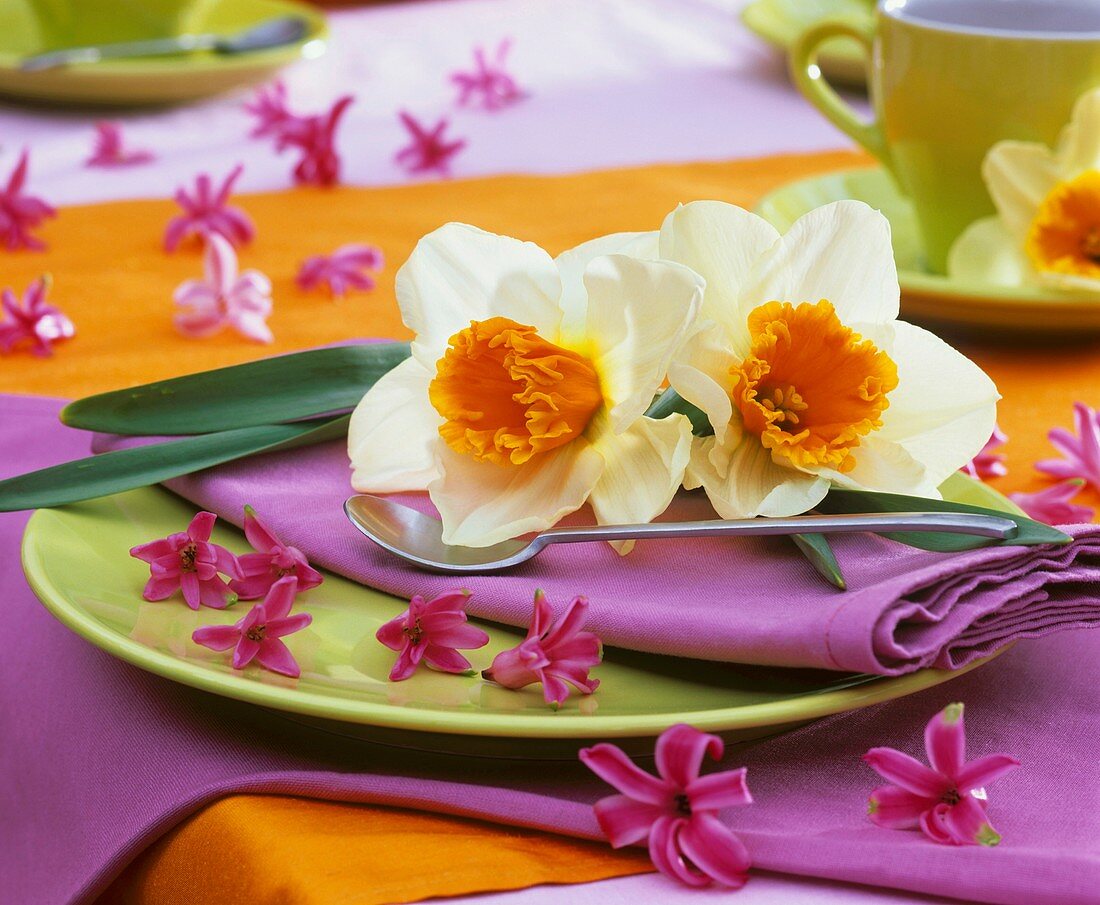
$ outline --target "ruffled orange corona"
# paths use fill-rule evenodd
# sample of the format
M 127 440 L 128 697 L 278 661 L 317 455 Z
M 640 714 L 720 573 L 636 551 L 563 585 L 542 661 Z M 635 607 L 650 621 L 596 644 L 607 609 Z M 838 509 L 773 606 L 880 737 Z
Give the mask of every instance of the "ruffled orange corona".
M 1089 170 L 1068 181 L 1057 183 L 1040 204 L 1027 236 L 1025 250 L 1033 266 L 1040 271 L 1060 273 L 1096 279 L 1100 278 L 1100 171 Z

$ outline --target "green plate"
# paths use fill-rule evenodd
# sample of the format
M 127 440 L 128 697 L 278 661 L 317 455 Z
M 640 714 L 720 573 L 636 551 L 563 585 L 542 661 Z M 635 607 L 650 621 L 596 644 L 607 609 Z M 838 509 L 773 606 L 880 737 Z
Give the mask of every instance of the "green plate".
M 756 0 L 744 8 L 741 18 L 746 27 L 771 44 L 786 52 L 797 37 L 809 28 L 824 20 L 842 18 L 869 19 L 874 5 L 868 0 Z M 847 38 L 837 38 L 823 44 L 818 57 L 818 64 L 827 78 L 835 83 L 852 87 L 865 87 L 866 53 L 857 41 Z
M 406 602 L 332 575 L 302 600 L 314 618 L 311 626 L 288 640 L 303 674 L 291 680 L 254 666 L 236 672 L 227 656 L 192 643 L 190 635 L 199 625 L 237 621 L 244 609 L 190 611 L 179 598 L 153 603 L 141 599 L 148 566 L 126 555 L 130 546 L 180 530 L 196 512 L 192 506 L 160 488 L 148 488 L 54 510 L 39 510 L 30 521 L 23 541 L 23 565 L 31 587 L 56 618 L 96 646 L 143 669 L 201 690 L 282 711 L 294 719 L 321 720 L 328 730 L 375 741 L 451 752 L 530 757 L 554 756 L 576 750 L 580 740 L 615 737 L 651 750 L 650 738 L 678 721 L 744 738 L 774 733 L 780 728 L 910 694 L 961 674 L 929 669 L 898 678 L 881 678 L 814 670 L 794 670 L 722 664 L 610 650 L 595 672 L 603 684 L 593 696 L 572 696 L 558 712 L 545 705 L 539 686 L 511 692 L 474 677 L 447 675 L 423 669 L 402 683 L 386 680 L 395 655 L 373 638 L 378 627 L 405 609 Z M 954 498 L 1003 509 L 1013 505 L 993 491 L 961 476 L 946 491 Z M 468 655 L 477 670 L 487 667 L 496 653 L 518 643 L 519 631 L 487 623 L 491 644 Z M 237 529 L 218 523 L 213 539 L 240 553 L 249 550 Z
M 99 62 L 40 72 L 21 72 L 18 67 L 22 57 L 45 50 L 33 13 L 31 0 L 0 0 L 0 95 L 47 103 L 123 106 L 182 103 L 268 80 L 279 69 L 298 60 L 314 58 L 324 53 L 327 30 L 324 16 L 315 6 L 295 0 L 226 0 L 207 6 L 193 29 L 198 32 L 232 33 L 278 16 L 294 15 L 308 21 L 307 35 L 298 43 L 268 50 L 231 56 L 208 53 Z
M 891 177 L 882 169 L 877 167 L 830 173 L 785 185 L 760 201 L 755 210 L 783 232 L 807 211 L 837 200 L 856 198 L 880 210 L 889 219 L 902 294 L 902 313 L 904 318 L 986 335 L 992 332 L 1014 335 L 1064 337 L 1100 334 L 1100 299 L 1094 296 L 1051 291 L 1030 287 L 1011 287 L 961 281 L 927 272 L 923 266 L 923 250 L 911 205 L 898 191 Z

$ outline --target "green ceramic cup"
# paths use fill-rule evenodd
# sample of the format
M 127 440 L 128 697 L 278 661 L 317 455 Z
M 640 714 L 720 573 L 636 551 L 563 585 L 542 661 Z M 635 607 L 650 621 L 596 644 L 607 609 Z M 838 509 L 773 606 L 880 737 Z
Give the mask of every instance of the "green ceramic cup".
M 28 0 L 38 29 L 40 49 L 49 49 L 174 36 L 191 30 L 213 0 Z
M 830 20 L 808 30 L 790 48 L 791 75 L 798 88 L 827 118 L 880 160 L 913 203 L 925 250 L 925 266 L 934 273 L 945 273 L 947 253 L 953 241 L 974 220 L 994 212 L 980 173 L 982 160 L 991 145 L 1006 138 L 1053 144 L 1080 94 L 1100 84 L 1100 5 L 1084 0 L 885 0 L 878 5 L 873 22 Z M 868 79 L 875 119 L 864 122 L 823 79 L 815 61 L 820 44 L 838 36 L 854 37 L 868 52 Z

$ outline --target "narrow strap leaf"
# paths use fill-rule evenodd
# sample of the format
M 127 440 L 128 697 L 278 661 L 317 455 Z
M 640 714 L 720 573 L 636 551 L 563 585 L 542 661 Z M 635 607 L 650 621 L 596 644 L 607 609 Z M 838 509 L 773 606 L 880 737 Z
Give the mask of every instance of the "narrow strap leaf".
M 0 512 L 57 506 L 150 485 L 254 454 L 309 445 L 345 436 L 350 416 L 286 424 L 249 427 L 118 450 L 70 462 L 0 481 Z
M 799 550 L 819 574 L 832 585 L 840 590 L 846 590 L 847 586 L 840 566 L 826 536 L 819 534 L 803 534 L 799 535 L 791 535 L 791 539 Z
M 378 379 L 410 355 L 409 343 L 379 343 L 310 350 L 165 380 L 77 400 L 61 410 L 61 421 L 69 426 L 106 433 L 149 436 L 202 434 L 292 421 L 349 410 Z

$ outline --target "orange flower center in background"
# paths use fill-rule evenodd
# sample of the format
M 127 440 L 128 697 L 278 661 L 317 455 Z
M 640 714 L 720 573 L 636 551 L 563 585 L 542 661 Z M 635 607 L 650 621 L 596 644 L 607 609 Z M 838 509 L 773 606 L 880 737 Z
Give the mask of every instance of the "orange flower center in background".
M 881 415 L 889 404 L 887 394 L 898 385 L 897 368 L 889 356 L 840 322 L 830 301 L 794 305 L 775 301 L 756 307 L 747 318 L 751 339 L 751 354 L 729 370 L 735 381 L 731 393 L 735 407 L 740 410 L 746 429 L 757 435 L 776 461 L 804 469 L 827 467 L 846 473 L 856 465 L 852 450 L 860 445 L 861 437 L 882 426 Z
M 1100 278 L 1100 171 L 1090 170 L 1071 180 L 1057 184 L 1041 203 L 1026 240 L 1025 251 L 1037 270 Z
M 535 455 L 563 445 L 579 437 L 603 400 L 596 371 L 589 359 L 541 338 L 535 329 L 499 316 L 472 324 L 451 337 L 428 390 L 431 403 L 446 421 L 439 429 L 443 439 L 453 450 L 499 464 L 523 464 Z

